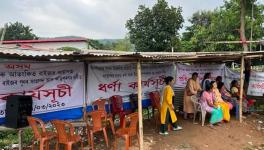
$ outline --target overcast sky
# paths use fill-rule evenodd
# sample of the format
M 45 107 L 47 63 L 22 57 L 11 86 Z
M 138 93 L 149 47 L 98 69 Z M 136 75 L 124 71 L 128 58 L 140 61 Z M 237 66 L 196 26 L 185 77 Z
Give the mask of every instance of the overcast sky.
M 125 26 L 126 20 L 134 17 L 137 12 L 139 4 L 142 4 L 151 7 L 157 0 L 0 0 L 0 26 L 3 26 L 7 22 L 13 22 L 18 21 L 33 28 L 34 33 L 41 37 L 50 37 L 74 35 L 79 36 L 83 36 L 89 38 L 101 39 L 104 38 L 123 38 L 127 32 Z M 177 7 L 180 6 L 183 8 L 183 14 L 185 21 L 184 25 L 188 24 L 187 21 L 193 13 L 199 10 L 212 10 L 222 5 L 224 0 L 168 0 L 169 4 Z

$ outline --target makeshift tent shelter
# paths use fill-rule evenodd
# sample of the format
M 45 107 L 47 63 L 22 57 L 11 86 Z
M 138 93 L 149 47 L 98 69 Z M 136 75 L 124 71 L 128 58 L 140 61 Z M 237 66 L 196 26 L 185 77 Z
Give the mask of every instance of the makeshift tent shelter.
M 69 52 L 47 51 L 41 51 L 12 48 L 8 48 L 0 47 L 0 58 L 5 59 L 25 60 L 46 61 L 73 61 L 96 62 L 118 61 L 133 62 L 137 62 L 137 72 L 138 94 L 138 100 L 139 122 L 140 144 L 140 149 L 143 149 L 143 131 L 142 110 L 142 106 L 141 102 L 142 98 L 141 91 L 141 62 L 166 62 L 170 61 L 177 62 L 216 62 L 241 61 L 241 85 L 243 85 L 243 78 L 244 59 L 260 59 L 264 57 L 264 51 L 252 52 L 190 52 L 186 53 L 170 52 L 122 52 L 99 50 L 93 50 L 82 52 Z M 240 95 L 240 106 L 242 105 L 242 95 Z M 240 116 L 242 116 L 242 107 L 240 107 L 240 112 Z M 243 86 L 241 86 L 241 90 L 243 90 Z M 240 117 L 240 121 L 242 121 L 242 117 Z

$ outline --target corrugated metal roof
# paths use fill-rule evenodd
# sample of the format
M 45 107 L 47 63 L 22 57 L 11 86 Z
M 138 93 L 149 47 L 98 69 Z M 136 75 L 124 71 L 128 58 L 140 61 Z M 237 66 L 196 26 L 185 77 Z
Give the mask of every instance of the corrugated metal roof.
M 36 57 L 37 56 L 41 57 L 42 56 L 52 56 L 56 55 L 54 56 L 65 55 L 70 55 L 73 53 L 71 52 L 64 51 L 62 52 L 58 51 L 54 51 L 38 50 L 25 49 L 19 48 L 6 48 L 0 47 L 0 54 L 3 55 L 7 54 L 10 55 L 28 56 Z
M 3 44 L 10 44 L 25 43 L 43 43 L 58 42 L 80 42 L 87 41 L 87 39 L 85 38 L 50 38 L 50 39 L 34 40 L 14 40 L 6 41 L 2 41 Z
M 118 60 L 118 59 L 126 61 L 132 60 L 155 61 L 164 61 L 168 60 L 181 61 L 212 61 L 236 60 L 238 60 L 242 55 L 253 58 L 260 57 L 264 57 L 264 51 L 250 52 L 238 52 L 240 51 L 234 52 L 173 52 L 175 53 L 169 52 L 124 52 L 120 51 L 102 50 L 83 50 L 79 52 L 65 51 L 43 50 L 29 49 L 25 49 L 14 47 L 10 48 L 6 47 L 0 47 L 0 58 L 6 58 L 6 57 L 14 59 L 16 58 L 21 59 L 53 59 L 66 59 L 85 60 L 98 61 L 109 60 L 113 59 L 114 60 Z

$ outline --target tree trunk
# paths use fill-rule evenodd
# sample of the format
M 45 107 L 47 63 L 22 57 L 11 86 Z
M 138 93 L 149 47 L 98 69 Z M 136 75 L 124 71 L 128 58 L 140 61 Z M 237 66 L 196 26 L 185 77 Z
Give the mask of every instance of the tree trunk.
M 243 47 L 243 51 L 246 52 L 248 52 L 248 46 L 245 34 L 245 0 L 240 0 L 241 11 L 240 18 L 240 39 L 242 43 Z M 247 91 L 249 80 L 251 69 L 251 63 L 250 59 L 246 59 L 245 62 L 245 74 L 244 87 L 246 93 Z
M 245 0 L 240 0 L 241 13 L 240 16 L 240 39 L 242 43 L 243 47 L 243 51 L 246 52 L 248 51 L 248 47 L 247 42 L 245 35 Z

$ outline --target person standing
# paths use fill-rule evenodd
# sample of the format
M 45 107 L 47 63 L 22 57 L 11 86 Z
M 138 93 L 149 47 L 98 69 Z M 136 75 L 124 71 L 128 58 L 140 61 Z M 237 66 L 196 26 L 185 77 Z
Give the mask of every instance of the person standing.
M 174 93 L 173 88 L 172 88 L 175 82 L 175 80 L 170 76 L 169 76 L 164 79 L 166 84 L 166 85 L 164 88 L 162 98 L 163 96 L 163 99 L 161 107 L 161 121 L 160 132 L 158 132 L 162 135 L 168 135 L 168 126 L 169 122 L 173 127 L 173 131 L 180 130 L 183 128 L 176 124 L 177 118 L 174 109 L 173 103 L 173 99 Z
M 194 95 L 195 95 L 202 90 L 198 79 L 198 74 L 199 73 L 195 72 L 191 75 L 193 76 L 187 81 L 187 84 L 184 90 L 184 119 L 187 119 L 188 115 L 189 114 L 194 113 L 194 105 L 192 101 L 191 100 L 191 96 Z

